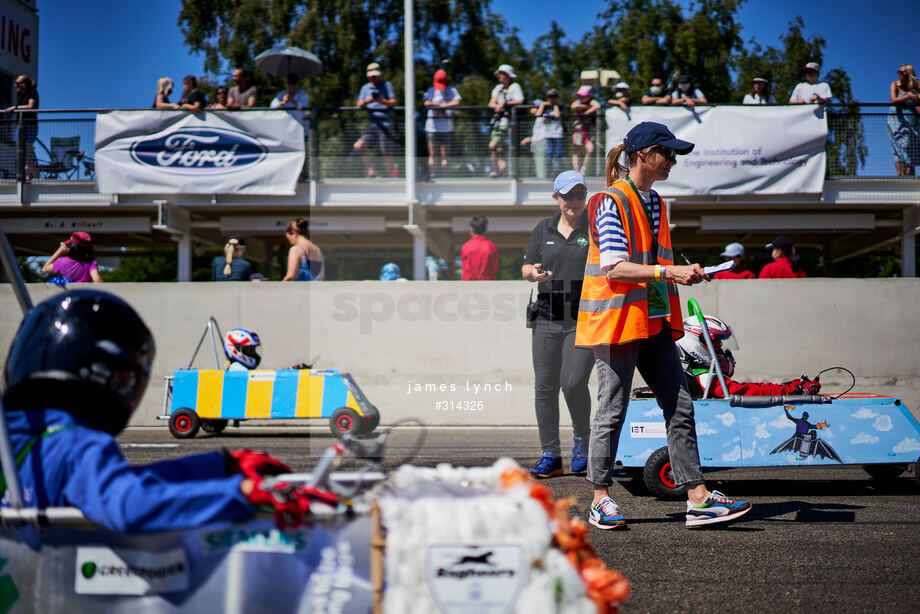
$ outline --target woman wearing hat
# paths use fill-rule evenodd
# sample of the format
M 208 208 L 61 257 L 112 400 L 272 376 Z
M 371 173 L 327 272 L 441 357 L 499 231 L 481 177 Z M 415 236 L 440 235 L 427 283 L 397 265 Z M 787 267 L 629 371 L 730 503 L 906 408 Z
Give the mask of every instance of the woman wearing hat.
M 637 367 L 662 410 L 667 430 L 667 442 L 674 483 L 687 488 L 686 526 L 693 527 L 735 519 L 750 510 L 750 503 L 732 501 L 720 493 L 706 489 L 700 463 L 692 403 L 675 343 L 684 333 L 677 284 L 690 286 L 708 279 L 699 265 L 674 265 L 667 211 L 651 185 L 667 178 L 678 157 L 690 153 L 695 144 L 677 139 L 665 125 L 643 121 L 628 132 L 623 143 L 609 150 L 605 174 L 609 188 L 591 198 L 588 204 L 589 249 L 579 306 L 575 346 L 593 349 L 598 383 L 598 405 L 591 426 L 588 457 L 587 478 L 595 491 L 588 522 L 601 529 L 623 528 L 626 522 L 609 493 L 619 439 L 627 410 L 634 372 Z M 622 166 L 620 159 L 624 154 L 628 167 Z
M 765 104 L 776 105 L 776 100 L 770 91 L 770 85 L 768 80 L 762 77 L 754 77 L 752 84 L 753 92 L 745 95 L 743 100 L 743 104 L 748 105 L 761 105 Z
M 570 107 L 575 114 L 575 121 L 573 127 L 573 169 L 582 174 L 586 173 L 587 164 L 595 150 L 596 132 L 595 127 L 597 114 L 601 107 L 600 103 L 594 99 L 594 89 L 588 85 L 582 85 L 575 94 L 576 98 Z M 581 150 L 584 156 L 580 165 L 579 163 Z
M 522 279 L 539 284 L 537 298 L 528 311 L 528 324 L 532 329 L 532 357 L 534 372 L 535 408 L 542 455 L 529 472 L 536 478 L 554 477 L 563 473 L 559 427 L 559 394 L 562 390 L 574 430 L 574 439 L 570 465 L 573 472 L 585 472 L 587 465 L 587 446 L 590 429 L 590 396 L 588 382 L 594 362 L 593 352 L 574 346 L 579 301 L 588 249 L 588 229 L 585 209 L 587 190 L 584 176 L 570 169 L 556 176 L 552 197 L 559 210 L 537 223 L 532 231 L 522 267 Z
M 103 281 L 99 273 L 92 246 L 92 240 L 90 234 L 85 232 L 74 232 L 69 240 L 62 242 L 54 253 L 45 263 L 42 268 L 42 272 L 48 274 L 55 274 L 70 283 L 90 282 L 99 283 Z
M 720 271 L 713 276 L 713 279 L 754 279 L 755 277 L 752 272 L 743 268 L 741 264 L 744 257 L 744 248 L 740 243 L 734 242 L 727 245 L 724 251 L 719 255 L 726 261 L 733 261 L 734 265 L 732 269 L 725 271 Z
M 505 173 L 507 166 L 507 161 L 505 157 L 510 123 L 511 107 L 524 104 L 524 96 L 520 85 L 514 81 L 516 74 L 511 66 L 507 64 L 503 64 L 496 70 L 495 75 L 499 82 L 492 90 L 488 105 L 493 111 L 493 116 L 490 122 L 491 131 L 489 145 L 491 170 L 490 177 L 497 177 Z
M 802 268 L 798 266 L 798 254 L 792 242 L 788 237 L 781 235 L 775 238 L 772 243 L 765 245 L 766 249 L 771 250 L 771 254 L 774 260 L 763 267 L 758 278 L 802 278 L 807 277 L 807 273 Z
M 428 89 L 423 98 L 423 105 L 429 108 L 424 130 L 427 137 L 429 177 L 435 178 L 435 158 L 440 157 L 440 176 L 446 176 L 448 169 L 448 157 L 450 141 L 454 128 L 453 124 L 452 113 L 449 108 L 460 104 L 461 96 L 455 87 L 449 85 L 447 71 L 440 69 L 433 74 L 433 86 Z
M 617 106 L 624 112 L 628 112 L 631 102 L 629 85 L 624 81 L 620 81 L 613 86 L 612 91 L 613 97 L 607 101 L 608 105 L 613 106 Z

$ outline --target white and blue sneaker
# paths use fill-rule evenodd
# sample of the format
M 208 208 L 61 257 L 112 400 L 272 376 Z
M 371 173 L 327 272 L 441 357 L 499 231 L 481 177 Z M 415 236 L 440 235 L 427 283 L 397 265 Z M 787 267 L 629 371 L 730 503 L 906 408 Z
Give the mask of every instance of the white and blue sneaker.
M 689 500 L 687 503 L 686 526 L 691 528 L 709 524 L 731 521 L 747 513 L 752 507 L 751 503 L 746 501 L 733 501 L 719 491 L 712 491 L 706 501 L 698 505 L 693 505 Z
M 616 503 L 609 496 L 603 498 L 596 504 L 592 505 L 589 515 L 589 523 L 597 528 L 606 530 L 624 528 L 626 524 L 625 518 L 622 516 Z

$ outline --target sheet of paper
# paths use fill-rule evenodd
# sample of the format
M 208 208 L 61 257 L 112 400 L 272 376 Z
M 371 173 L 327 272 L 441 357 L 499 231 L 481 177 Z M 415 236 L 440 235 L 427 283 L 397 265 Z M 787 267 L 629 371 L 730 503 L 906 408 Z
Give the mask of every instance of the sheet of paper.
M 703 269 L 705 274 L 710 276 L 716 273 L 723 271 L 730 270 L 734 265 L 733 261 L 730 260 L 718 265 L 708 266 Z

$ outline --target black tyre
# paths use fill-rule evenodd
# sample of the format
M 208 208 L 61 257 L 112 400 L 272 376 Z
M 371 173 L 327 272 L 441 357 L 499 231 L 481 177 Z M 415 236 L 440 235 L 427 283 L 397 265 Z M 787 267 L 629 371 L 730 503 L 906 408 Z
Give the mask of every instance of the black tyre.
M 360 425 L 359 433 L 363 435 L 372 433 L 377 427 L 380 421 L 380 413 L 374 413 L 366 415 L 360 419 Z
M 201 428 L 204 432 L 214 434 L 220 434 L 228 425 L 229 420 L 223 419 L 201 419 Z
M 905 465 L 889 464 L 868 464 L 863 466 L 864 471 L 874 480 L 878 482 L 891 482 L 897 479 L 905 470 Z
M 201 425 L 201 421 L 197 414 L 192 410 L 183 408 L 173 412 L 169 420 L 169 429 L 172 435 L 177 438 L 192 438 L 197 434 Z
M 651 494 L 663 498 L 680 498 L 686 494 L 686 486 L 677 486 L 674 481 L 667 447 L 661 447 L 650 455 L 643 470 L 643 482 Z
M 329 422 L 330 428 L 333 434 L 338 437 L 345 434 L 356 435 L 360 433 L 362 419 L 356 411 L 347 407 L 343 407 L 336 410 L 332 415 Z

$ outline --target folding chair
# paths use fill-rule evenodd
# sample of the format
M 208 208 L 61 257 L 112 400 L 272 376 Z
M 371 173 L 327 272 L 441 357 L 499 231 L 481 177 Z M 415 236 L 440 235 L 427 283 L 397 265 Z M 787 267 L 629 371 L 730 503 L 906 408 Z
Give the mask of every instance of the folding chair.
M 50 148 L 39 141 L 37 142 L 45 151 L 50 159 L 46 162 L 39 160 L 37 166 L 40 178 L 57 179 L 63 178 L 76 179 L 79 174 L 79 163 L 84 157 L 83 152 L 79 150 L 80 136 L 72 137 L 50 137 Z

